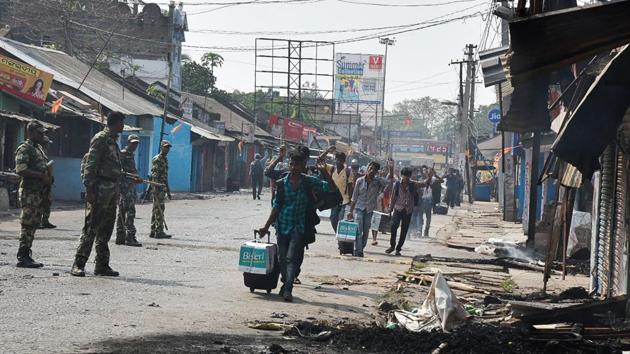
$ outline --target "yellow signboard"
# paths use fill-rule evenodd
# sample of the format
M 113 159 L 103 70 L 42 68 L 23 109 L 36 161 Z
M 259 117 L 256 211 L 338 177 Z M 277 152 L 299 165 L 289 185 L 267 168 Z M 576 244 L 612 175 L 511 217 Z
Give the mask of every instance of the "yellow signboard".
M 40 70 L 34 67 L 19 61 L 0 55 L 0 90 L 7 92 L 39 106 L 43 105 L 46 100 L 47 95 L 52 83 L 53 75 L 49 73 Z

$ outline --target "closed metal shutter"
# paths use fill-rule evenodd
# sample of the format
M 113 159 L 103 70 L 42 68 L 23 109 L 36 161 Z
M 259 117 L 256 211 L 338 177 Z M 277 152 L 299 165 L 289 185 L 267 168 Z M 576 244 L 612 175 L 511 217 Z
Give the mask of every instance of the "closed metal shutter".
M 627 268 L 628 256 L 625 219 L 626 217 L 626 188 L 627 166 L 627 160 L 623 152 L 618 147 L 617 151 L 615 181 L 615 194 L 614 211 L 613 215 L 614 219 L 613 225 L 613 263 L 614 267 L 613 274 L 612 296 L 627 294 Z
M 613 210 L 614 173 L 615 165 L 614 161 L 615 151 L 614 145 L 609 145 L 602 155 L 602 160 L 599 210 L 598 217 L 597 248 L 597 293 L 603 295 L 608 295 L 610 287 L 610 281 L 612 269 L 610 261 L 611 259 L 611 233 L 612 229 L 611 224 Z

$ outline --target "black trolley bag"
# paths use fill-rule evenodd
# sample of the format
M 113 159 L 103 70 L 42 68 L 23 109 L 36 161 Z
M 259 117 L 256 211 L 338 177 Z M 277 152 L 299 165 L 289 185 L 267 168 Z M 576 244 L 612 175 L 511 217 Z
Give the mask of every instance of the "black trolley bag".
M 244 281 L 244 285 L 249 288 L 252 293 L 256 290 L 266 290 L 267 294 L 270 294 L 272 290 L 277 288 L 278 281 L 280 273 L 280 268 L 278 258 L 278 250 L 276 249 L 274 260 L 273 269 L 271 273 L 265 274 L 257 274 L 245 272 L 243 273 Z M 259 235 L 259 232 L 256 229 L 254 232 L 254 241 L 260 242 L 256 236 L 258 235 L 262 238 L 265 235 Z M 271 232 L 267 231 L 267 244 L 272 244 L 270 241 L 270 236 Z
M 350 254 L 351 256 L 354 252 L 354 242 L 339 241 L 338 239 L 338 247 L 340 255 Z

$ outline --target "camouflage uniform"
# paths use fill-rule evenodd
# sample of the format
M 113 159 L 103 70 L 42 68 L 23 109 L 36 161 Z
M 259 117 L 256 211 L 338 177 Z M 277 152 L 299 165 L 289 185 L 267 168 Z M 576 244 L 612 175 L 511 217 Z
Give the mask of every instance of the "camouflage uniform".
M 20 221 L 21 225 L 20 244 L 20 252 L 30 252 L 34 238 L 36 229 L 39 225 L 42 215 L 42 205 L 45 197 L 44 192 L 46 186 L 40 179 L 26 178 L 22 177 L 19 188 L 19 199 L 21 207 Z M 18 147 L 15 158 L 16 166 L 15 170 L 18 174 L 23 171 L 28 170 L 44 173 L 48 171 L 47 163 L 48 161 L 40 145 L 28 139 Z
M 45 228 L 54 228 L 54 225 L 51 224 L 49 220 L 51 214 L 52 198 L 52 183 L 49 185 L 45 185 L 43 188 L 42 215 L 40 225 L 40 227 Z M 41 147 L 47 162 L 50 161 L 47 156 L 46 151 L 47 153 L 47 147 L 52 142 L 45 137 L 45 144 Z
M 162 187 L 152 186 L 153 192 L 153 205 L 151 223 L 151 233 L 150 237 L 155 237 L 160 235 L 164 235 L 164 224 L 165 198 L 168 191 L 169 193 L 168 184 L 168 159 L 160 153 L 152 159 L 151 181 L 163 184 L 167 187 Z M 163 141 L 163 145 L 167 144 L 170 147 L 170 143 Z
M 126 239 L 127 241 L 135 240 L 136 229 L 134 223 L 136 213 L 135 204 L 137 196 L 135 188 L 135 184 L 129 177 L 123 176 L 120 182 L 120 197 L 118 203 L 118 212 L 116 226 L 117 233 L 116 240 L 116 244 L 124 244 Z M 124 149 L 120 152 L 121 167 L 123 171 L 130 174 L 137 175 L 137 170 L 134 158 L 134 154 Z M 134 134 L 129 137 L 136 137 Z
M 94 242 L 96 253 L 96 267 L 109 267 L 109 254 L 108 242 L 111 236 L 114 226 L 116 214 L 116 205 L 118 198 L 118 183 L 121 173 L 120 153 L 117 143 L 110 135 L 110 130 L 106 127 L 92 138 L 89 150 L 82 163 L 82 170 L 83 182 L 87 190 L 93 190 L 95 197 L 95 203 L 87 203 L 85 222 L 79 245 L 75 257 L 75 264 L 82 269 L 89 258 Z

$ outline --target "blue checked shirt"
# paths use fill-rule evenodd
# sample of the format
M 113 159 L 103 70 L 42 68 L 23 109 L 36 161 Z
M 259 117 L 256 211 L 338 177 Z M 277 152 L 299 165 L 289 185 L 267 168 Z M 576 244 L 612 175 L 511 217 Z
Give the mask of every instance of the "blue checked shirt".
M 319 179 L 318 177 L 303 175 L 297 189 L 295 191 L 291 188 L 291 184 L 289 180 L 289 176 L 286 176 L 279 181 L 282 185 L 284 189 L 284 201 L 279 201 L 279 193 L 276 194 L 273 200 L 273 208 L 278 209 L 279 213 L 276 225 L 276 229 L 280 235 L 290 235 L 294 230 L 301 234 L 305 232 L 305 223 L 308 200 L 304 186 L 305 182 L 310 184 L 312 191 L 316 193 L 328 191 L 328 183 Z

